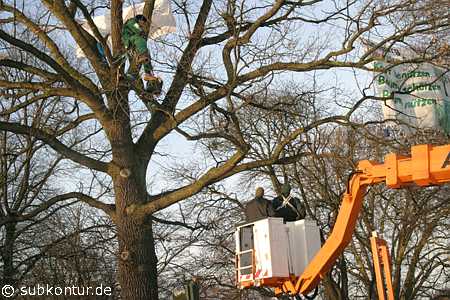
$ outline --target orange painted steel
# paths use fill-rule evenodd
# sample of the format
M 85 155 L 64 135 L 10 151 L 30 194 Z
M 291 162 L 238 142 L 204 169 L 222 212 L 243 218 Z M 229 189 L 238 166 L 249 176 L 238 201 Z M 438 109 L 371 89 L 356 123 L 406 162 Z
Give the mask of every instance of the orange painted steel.
M 299 293 L 306 294 L 314 289 L 322 278 L 330 271 L 338 256 L 342 254 L 351 239 L 362 204 L 362 201 L 368 186 L 383 182 L 390 188 L 399 188 L 415 184 L 419 186 L 425 186 L 438 185 L 450 182 L 450 144 L 442 146 L 420 145 L 411 147 L 411 156 L 407 157 L 391 153 L 385 156 L 385 162 L 381 164 L 366 160 L 360 161 L 356 171 L 349 181 L 346 193 L 343 196 L 342 203 L 333 229 L 329 237 L 301 275 L 293 280 L 287 280 L 275 290 L 279 293 L 283 292 L 295 295 Z
M 375 232 L 370 239 L 375 273 L 377 285 L 378 295 L 379 300 L 394 300 L 394 296 L 392 283 L 391 270 L 391 260 L 387 246 L 387 242 L 383 239 L 379 238 Z

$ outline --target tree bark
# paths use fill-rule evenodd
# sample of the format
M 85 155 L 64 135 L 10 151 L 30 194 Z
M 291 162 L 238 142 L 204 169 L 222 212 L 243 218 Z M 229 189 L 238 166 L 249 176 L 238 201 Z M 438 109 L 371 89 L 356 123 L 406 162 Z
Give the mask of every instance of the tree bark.
M 131 130 L 129 122 L 129 110 L 126 90 L 119 90 L 115 97 L 109 97 L 109 104 L 116 112 L 114 122 L 106 129 L 112 146 L 113 160 L 109 172 L 113 180 L 116 210 L 114 220 L 117 227 L 117 233 L 119 249 L 118 254 L 118 279 L 120 284 L 122 299 L 131 300 L 158 300 L 157 270 L 157 260 L 153 235 L 152 224 L 149 218 L 142 214 L 137 214 L 135 208 L 148 200 L 145 177 L 148 160 L 144 161 L 136 154 L 135 146 L 132 139 Z
M 116 220 L 119 248 L 118 258 L 119 264 L 119 280 L 122 298 L 128 300 L 158 300 L 157 270 L 157 259 L 155 249 L 151 218 L 136 214 L 134 207 L 148 200 L 147 194 L 145 186 L 145 167 L 138 164 L 138 159 L 128 159 L 119 162 L 122 167 L 120 173 L 113 176 L 114 186 L 116 201 Z M 124 157 L 131 158 L 136 157 L 133 155 L 128 155 Z M 124 170 L 130 170 L 130 172 L 124 172 Z
M 157 259 L 155 249 L 151 219 L 142 215 L 137 214 L 134 208 L 138 205 L 146 202 L 148 198 L 146 190 L 145 173 L 147 164 L 140 161 L 134 153 L 134 149 L 128 139 L 117 139 L 123 141 L 115 144 L 115 150 L 113 147 L 114 162 L 120 168 L 113 175 L 116 209 L 116 216 L 115 221 L 117 228 L 118 242 L 119 246 L 118 261 L 118 277 L 121 289 L 122 299 L 131 300 L 158 300 L 157 269 Z
M 3 263 L 3 281 L 2 279 L 4 285 L 14 285 L 15 282 L 14 277 L 15 273 L 13 261 L 14 251 L 14 245 L 16 237 L 16 223 L 7 223 L 5 226 L 5 242 L 2 253 Z
M 132 169 L 130 176 L 125 178 L 120 175 L 114 179 L 114 183 L 116 198 L 116 221 L 119 247 L 118 260 L 119 274 L 118 274 L 122 298 L 128 300 L 158 300 L 157 270 L 157 260 L 151 220 L 147 217 L 139 216 L 134 212 L 133 208 L 136 204 L 141 203 L 147 198 L 145 188 L 145 181 L 139 177 L 145 176 L 140 168 L 136 167 Z
M 133 218 L 124 217 L 118 226 L 119 252 L 119 280 L 121 287 L 121 294 L 123 299 L 132 300 L 158 300 L 157 270 L 157 261 L 151 221 L 143 222 L 138 222 Z

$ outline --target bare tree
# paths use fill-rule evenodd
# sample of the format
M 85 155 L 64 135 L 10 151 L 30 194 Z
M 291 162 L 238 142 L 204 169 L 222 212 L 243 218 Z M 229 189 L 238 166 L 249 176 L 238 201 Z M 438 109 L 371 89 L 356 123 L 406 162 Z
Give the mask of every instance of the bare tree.
M 442 283 L 447 280 L 445 257 L 448 256 L 448 246 L 443 233 L 449 229 L 448 221 L 445 216 L 448 212 L 448 188 L 410 188 L 400 191 L 389 190 L 382 186 L 372 187 L 366 196 L 359 222 L 355 231 L 354 237 L 348 249 L 339 259 L 324 290 L 325 295 L 330 299 L 345 299 L 364 298 L 377 299 L 369 238 L 374 230 L 382 234 L 389 243 L 393 262 L 393 280 L 396 299 L 419 299 L 429 297 L 440 290 Z M 314 144 L 316 154 L 308 160 L 299 160 L 288 172 L 297 186 L 297 190 L 302 196 L 312 217 L 320 224 L 325 236 L 330 232 L 340 201 L 340 196 L 345 190 L 346 178 L 358 160 L 368 159 L 381 161 L 389 148 L 406 149 L 411 145 L 400 145 L 392 141 L 382 143 L 354 130 L 333 131 L 333 140 L 323 139 L 324 145 Z M 381 130 L 371 126 L 372 132 L 379 132 L 382 137 Z M 444 136 L 439 143 L 446 142 Z
M 96 253 L 97 275 L 108 264 L 114 271 L 114 265 L 110 261 L 101 263 L 100 258 L 106 258 L 105 252 L 96 252 L 102 241 L 109 241 L 111 237 L 110 227 L 101 221 L 100 215 L 95 216 L 91 211 L 90 225 L 86 216 L 81 219 L 81 209 L 78 205 L 77 219 L 86 223 L 71 230 L 68 225 L 74 218 L 69 215 L 75 212 L 73 206 L 82 193 L 63 193 L 63 184 L 57 178 L 69 172 L 70 165 L 63 163 L 63 157 L 50 149 L 47 145 L 31 135 L 16 135 L 2 130 L 0 144 L 0 249 L 1 283 L 18 287 L 23 285 L 41 283 L 45 272 L 50 272 L 49 255 L 58 248 L 58 262 L 62 262 L 62 257 L 70 255 L 88 259 L 87 253 Z M 31 127 L 40 127 L 59 136 L 68 130 L 76 128 L 76 124 L 68 124 L 65 120 L 66 99 L 59 97 L 41 96 L 30 93 L 16 93 L 4 90 L 2 95 L 0 120 L 10 122 L 20 120 Z M 34 76 L 20 70 L 2 69 L 0 75 L 1 80 L 20 81 L 34 81 Z M 83 248 L 70 246 L 70 254 L 66 251 L 62 251 L 63 245 L 71 241 L 81 243 L 80 238 L 88 234 L 93 238 L 93 243 L 83 245 Z M 67 136 L 67 142 L 74 147 L 81 141 Z M 8 50 L 8 57 L 20 59 L 20 53 Z M 83 276 L 93 276 L 93 272 L 83 271 Z M 33 61 L 28 56 L 23 61 Z M 105 274 L 115 274 L 109 270 Z M 65 281 L 66 286 L 73 282 Z M 99 232 L 106 236 L 102 238 Z M 58 279 L 64 281 L 64 276 Z
M 35 261 L 33 268 L 21 281 L 21 286 L 33 287 L 48 284 L 54 287 L 65 287 L 76 286 L 84 289 L 78 295 L 90 296 L 87 292 L 86 287 L 96 288 L 101 286 L 110 289 L 111 293 L 96 296 L 100 299 L 114 299 L 118 298 L 116 287 L 117 268 L 115 260 L 116 254 L 115 236 L 109 220 L 99 217 L 96 212 L 88 211 L 84 206 L 75 205 L 63 209 L 39 224 L 35 230 L 39 230 L 42 234 L 34 234 L 33 247 L 29 244 L 28 261 Z M 30 240 L 31 234 L 22 238 Z
M 448 278 L 448 265 L 445 261 L 448 254 L 448 242 L 443 233 L 448 231 L 448 188 L 410 188 L 401 192 L 389 190 L 382 186 L 372 188 L 366 196 L 361 217 L 352 242 L 331 271 L 324 279 L 320 293 L 324 299 L 347 299 L 364 298 L 377 299 L 369 238 L 373 230 L 378 230 L 389 242 L 393 260 L 396 297 L 400 299 L 426 298 L 439 293 L 443 284 Z M 244 191 L 238 198 L 249 197 L 249 188 L 257 184 L 267 187 L 268 194 L 275 194 L 281 181 L 288 180 L 294 186 L 295 192 L 304 201 L 309 217 L 318 223 L 324 238 L 330 233 L 346 187 L 347 180 L 359 160 L 366 159 L 382 161 L 385 153 L 392 151 L 406 154 L 411 145 L 384 138 L 382 125 L 369 124 L 362 126 L 355 123 L 353 128 L 343 128 L 339 126 L 324 126 L 308 132 L 303 139 L 287 145 L 284 150 L 287 157 L 298 157 L 292 164 L 279 164 L 258 168 L 244 173 L 239 178 L 239 190 Z M 320 106 L 320 90 L 313 98 L 310 92 L 300 108 L 293 105 L 297 97 L 306 96 L 291 86 L 288 93 L 281 93 L 260 98 L 265 105 L 271 107 L 271 113 L 260 117 L 254 107 L 247 110 L 246 123 L 258 129 L 253 131 L 252 142 L 255 157 L 268 157 L 277 138 L 290 131 L 289 126 L 303 122 L 300 120 L 320 118 L 327 111 L 315 109 Z M 228 257 L 224 253 L 225 246 L 233 247 L 233 225 L 239 218 L 239 202 L 233 200 L 230 186 L 226 190 L 228 202 L 226 213 L 218 210 L 218 217 L 225 215 L 228 219 L 222 221 L 221 234 L 205 238 L 209 243 L 208 253 L 217 253 L 217 259 L 215 255 L 199 255 L 189 269 L 202 274 L 215 274 L 206 278 L 205 288 L 223 293 L 233 290 L 233 276 L 226 277 L 225 269 L 233 270 L 232 252 Z M 417 132 L 414 138 L 408 139 L 411 144 L 427 143 L 442 144 L 448 142 L 444 135 Z M 215 144 L 208 144 L 212 151 L 219 151 Z M 227 216 L 231 211 L 235 218 Z M 275 103 L 279 111 L 273 109 Z M 215 236 L 220 237 L 216 243 Z M 215 191 L 209 190 L 213 196 Z
M 367 69 L 377 49 L 407 42 L 417 37 L 426 39 L 428 35 L 448 26 L 448 13 L 416 16 L 430 1 L 393 1 L 335 2 L 326 8 L 318 1 L 219 1 L 205 0 L 196 2 L 172 1 L 181 22 L 179 36 L 157 45 L 162 50 L 153 59 L 160 73 L 166 72 L 169 80 L 162 102 L 156 105 L 152 97 L 142 93 L 142 83 L 138 80 L 131 83 L 124 74 L 124 65 L 118 62 L 125 52 L 121 39 L 123 0 L 104 1 L 111 9 L 111 48 L 99 33 L 91 17 L 97 2 L 85 1 L 41 0 L 25 6 L 25 1 L 2 1 L 0 6 L 5 17 L 0 36 L 6 48 L 16 49 L 35 59 L 36 63 L 2 59 L 0 63 L 6 70 L 16 69 L 34 76 L 32 80 L 0 80 L 0 88 L 17 93 L 35 94 L 38 102 L 45 95 L 64 97 L 72 101 L 70 107 L 80 108 L 66 114 L 69 124 L 89 123 L 81 139 L 87 138 L 78 146 L 73 146 L 67 138 L 72 132 L 70 128 L 62 134 L 18 120 L 0 121 L 0 130 L 38 139 L 68 160 L 92 171 L 94 178 L 104 177 L 105 187 L 111 182 L 115 201 L 114 205 L 103 202 L 94 195 L 77 194 L 76 198 L 104 211 L 116 225 L 119 251 L 119 280 L 123 299 L 158 299 L 157 260 L 152 214 L 197 194 L 209 186 L 241 172 L 276 164 L 285 164 L 299 158 L 286 156 L 284 150 L 289 143 L 330 122 L 351 123 L 351 116 L 365 101 L 354 102 L 341 112 L 306 122 L 275 139 L 270 156 L 258 158 L 250 142 L 251 130 L 241 117 L 240 110 L 250 105 L 263 105 L 246 93 L 250 87 L 260 84 L 266 86 L 290 72 L 305 74 L 336 68 L 350 68 Z M 182 134 L 189 142 L 216 143 L 222 154 L 213 151 L 192 179 L 170 183 L 170 188 L 148 193 L 147 172 L 155 172 L 155 159 L 162 140 L 174 132 Z M 90 35 L 76 22 L 80 18 L 87 20 L 95 38 L 104 48 L 108 64 L 104 64 Z M 80 64 L 72 59 L 72 51 L 62 46 L 61 40 L 80 46 L 87 58 L 88 64 Z M 23 40 L 16 34 L 29 34 L 40 44 L 46 46 L 44 51 Z M 375 37 L 376 46 L 363 50 L 358 43 L 366 37 Z M 154 0 L 146 0 L 144 13 L 150 20 L 154 7 Z M 414 61 L 434 59 L 427 53 L 420 53 Z M 129 93 L 132 89 L 141 97 L 135 98 Z M 99 151 L 92 151 L 100 138 Z M 21 102 L 16 108 L 26 107 L 29 103 Z M 129 72 L 137 71 L 133 61 Z

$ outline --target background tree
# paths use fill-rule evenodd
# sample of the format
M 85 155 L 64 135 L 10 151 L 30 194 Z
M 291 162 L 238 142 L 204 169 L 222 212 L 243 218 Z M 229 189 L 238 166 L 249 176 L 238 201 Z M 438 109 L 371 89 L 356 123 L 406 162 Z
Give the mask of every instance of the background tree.
M 76 200 L 81 197 L 82 193 L 64 193 L 62 187 L 64 183 L 57 178 L 69 174 L 70 165 L 62 163 L 64 158 L 32 135 L 17 135 L 2 130 L 0 142 L 0 262 L 0 281 L 2 285 L 30 285 L 41 283 L 57 283 L 66 286 L 76 283 L 52 269 L 54 262 L 50 264 L 50 257 L 56 253 L 58 262 L 69 257 L 79 258 L 69 267 L 79 266 L 76 278 L 91 278 L 103 272 L 102 276 L 103 282 L 114 283 L 114 280 L 105 280 L 105 274 L 109 274 L 114 279 L 114 264 L 111 260 L 102 262 L 99 258 L 106 258 L 105 252 L 97 250 L 105 246 L 104 242 L 111 239 L 110 226 L 101 217 L 90 212 L 82 211 Z M 67 99 L 45 95 L 37 95 L 27 92 L 4 91 L 2 95 L 0 120 L 10 122 L 19 121 L 31 127 L 42 128 L 59 136 L 77 127 L 78 123 L 69 123 L 65 120 L 66 110 L 71 106 Z M 33 82 L 35 76 L 21 70 L 1 68 L 0 73 L 1 80 Z M 23 57 L 19 52 L 11 50 L 7 53 L 11 63 L 14 60 L 25 62 L 34 61 L 30 56 Z M 74 147 L 84 140 L 66 136 L 67 142 Z M 95 261 L 96 270 L 84 269 L 87 264 L 84 260 L 90 259 Z M 69 263 L 60 268 L 68 275 Z M 77 285 L 92 283 L 85 279 Z M 78 220 L 77 226 L 69 226 L 74 220 Z M 91 243 L 85 243 L 87 235 L 91 239 Z M 24 34 L 21 39 L 26 40 L 30 37 Z M 111 266 L 107 273 L 102 269 Z M 94 264 L 90 260 L 89 267 L 93 268 Z M 52 274 L 50 278 L 43 274 Z
M 205 241 L 204 251 L 194 258 L 184 258 L 182 266 L 171 266 L 183 274 L 203 274 L 205 294 L 233 295 L 234 269 L 233 253 L 234 243 L 234 227 L 242 218 L 241 202 L 250 199 L 254 186 L 263 185 L 269 197 L 276 194 L 280 181 L 288 180 L 294 188 L 294 193 L 304 201 L 308 212 L 308 218 L 315 220 L 319 225 L 324 239 L 331 232 L 348 178 L 359 160 L 368 159 L 382 162 L 385 154 L 392 151 L 407 154 L 411 145 L 420 143 L 445 144 L 448 140 L 446 136 L 419 132 L 405 144 L 398 141 L 385 139 L 382 125 L 368 124 L 364 127 L 344 128 L 329 125 L 310 132 L 297 144 L 286 145 L 287 157 L 301 157 L 288 165 L 276 164 L 246 172 L 240 176 L 237 186 L 230 185 L 225 189 L 214 190 L 210 188 L 204 192 L 211 198 L 223 199 L 223 204 L 214 209 L 217 218 L 220 222 L 220 228 L 209 230 L 202 237 Z M 405 190 L 395 191 L 380 185 L 371 188 L 366 196 L 360 219 L 351 244 L 339 259 L 332 271 L 323 281 L 319 294 L 324 299 L 351 299 L 360 298 L 377 299 L 369 238 L 375 229 L 388 240 L 393 261 L 394 288 L 398 299 L 420 299 L 439 294 L 448 279 L 448 265 L 446 261 L 448 254 L 447 240 L 444 233 L 449 231 L 447 216 L 449 207 L 447 187 L 435 188 L 409 188 Z M 255 152 L 260 157 L 270 156 L 270 145 L 276 143 L 275 139 L 289 130 L 289 126 L 300 123 L 300 119 L 311 119 L 327 111 L 315 109 L 320 106 L 319 92 L 314 99 L 308 94 L 310 101 L 298 101 L 299 97 L 306 97 L 300 91 L 291 86 L 288 94 L 281 92 L 260 98 L 272 111 L 262 117 L 253 109 L 247 109 L 246 122 L 259 130 L 253 132 Z M 235 291 L 235 296 L 244 299 L 259 299 L 252 296 Z M 205 200 L 201 201 L 202 207 L 208 206 L 207 195 Z M 274 104 L 279 108 L 278 113 L 273 110 Z M 299 102 L 309 105 L 295 106 Z M 212 149 L 216 149 L 216 144 L 211 144 Z M 262 289 L 259 294 L 267 294 Z M 186 252 L 192 255 L 192 250 Z

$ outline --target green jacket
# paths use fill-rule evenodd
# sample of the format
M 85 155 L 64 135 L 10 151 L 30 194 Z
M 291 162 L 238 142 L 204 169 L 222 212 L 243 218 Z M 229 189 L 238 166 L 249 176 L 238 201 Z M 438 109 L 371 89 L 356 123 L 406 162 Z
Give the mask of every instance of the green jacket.
M 147 39 L 145 31 L 141 29 L 138 22 L 134 18 L 130 18 L 132 19 L 127 20 L 123 27 L 122 32 L 122 41 L 127 49 L 133 48 L 140 54 L 147 53 Z

